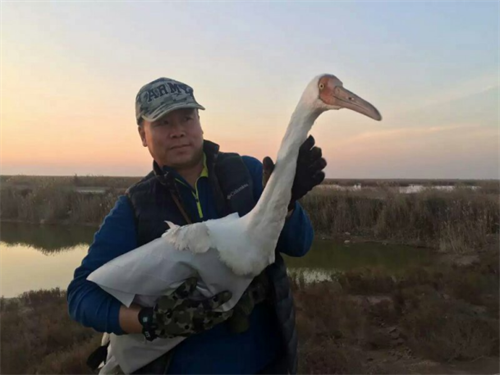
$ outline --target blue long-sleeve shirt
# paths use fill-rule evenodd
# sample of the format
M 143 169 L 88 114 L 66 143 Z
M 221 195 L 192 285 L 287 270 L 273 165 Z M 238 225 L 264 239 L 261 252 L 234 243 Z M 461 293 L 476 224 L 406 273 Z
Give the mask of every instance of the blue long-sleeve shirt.
M 178 346 L 171 363 L 169 372 L 196 373 L 256 373 L 275 357 L 278 345 L 272 314 L 265 305 L 258 305 L 250 317 L 250 329 L 241 334 L 230 333 L 226 324 L 221 324 L 208 331 L 190 337 Z M 86 257 L 75 271 L 74 278 L 68 288 L 68 302 L 70 315 L 75 320 L 100 332 L 112 332 L 119 335 L 124 333 L 119 324 L 119 312 L 121 303 L 103 290 L 96 284 L 86 279 L 89 274 L 109 261 L 138 247 L 134 214 L 127 196 L 121 196 L 114 207 L 104 220 L 97 233 Z M 286 222 L 276 248 L 281 252 L 291 256 L 304 256 L 312 245 L 313 231 L 309 218 L 298 202 L 294 211 Z M 194 189 L 173 170 L 184 204 L 192 217 L 199 217 L 201 221 L 218 218 L 209 183 L 203 172 Z M 253 180 L 253 195 L 257 202 L 262 192 L 262 164 L 254 157 L 242 156 Z

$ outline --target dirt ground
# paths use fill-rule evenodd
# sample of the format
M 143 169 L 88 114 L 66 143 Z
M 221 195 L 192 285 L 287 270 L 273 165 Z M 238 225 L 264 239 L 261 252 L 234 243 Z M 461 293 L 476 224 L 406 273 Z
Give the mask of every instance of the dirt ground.
M 373 366 L 372 373 L 379 374 L 500 374 L 499 357 L 490 357 L 481 358 L 471 361 L 453 361 L 449 363 L 440 363 L 429 359 L 415 358 L 409 349 L 396 349 L 384 351 L 374 351 L 369 353 Z

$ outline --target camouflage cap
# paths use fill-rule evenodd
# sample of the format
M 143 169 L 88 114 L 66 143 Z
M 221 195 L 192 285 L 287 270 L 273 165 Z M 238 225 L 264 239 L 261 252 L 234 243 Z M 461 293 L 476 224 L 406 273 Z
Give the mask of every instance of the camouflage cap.
M 138 125 L 142 118 L 151 122 L 174 110 L 182 108 L 195 108 L 204 110 L 205 108 L 196 102 L 193 93 L 194 90 L 189 86 L 183 83 L 167 78 L 160 78 L 143 86 L 139 91 L 136 97 L 136 118 Z

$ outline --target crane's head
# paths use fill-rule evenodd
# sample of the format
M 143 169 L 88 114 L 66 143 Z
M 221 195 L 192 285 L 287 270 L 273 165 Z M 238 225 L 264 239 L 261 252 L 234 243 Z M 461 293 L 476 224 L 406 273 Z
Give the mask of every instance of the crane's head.
M 342 82 L 335 76 L 329 74 L 325 74 L 317 77 L 311 82 L 307 90 L 309 98 L 313 97 L 314 105 L 319 109 L 324 111 L 327 110 L 347 108 L 367 116 L 375 120 L 380 121 L 382 117 L 378 110 L 374 106 L 350 91 L 344 88 Z

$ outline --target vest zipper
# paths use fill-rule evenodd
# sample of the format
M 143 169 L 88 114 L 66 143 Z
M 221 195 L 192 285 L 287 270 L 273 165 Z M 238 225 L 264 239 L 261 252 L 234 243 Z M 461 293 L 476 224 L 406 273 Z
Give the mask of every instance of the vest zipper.
M 203 214 L 201 206 L 199 199 L 198 188 L 197 190 L 197 185 L 199 178 L 198 178 L 195 184 L 195 192 L 191 191 L 192 194 L 195 199 L 200 219 L 203 219 Z M 182 181 L 178 179 L 175 180 L 177 181 L 188 188 L 192 189 L 191 187 L 187 185 Z
M 197 185 L 199 178 L 198 179 L 195 184 L 195 191 L 193 194 L 193 195 L 195 198 L 197 206 L 198 212 L 200 219 L 203 219 L 203 214 L 201 206 L 199 199 L 198 188 L 197 190 Z

